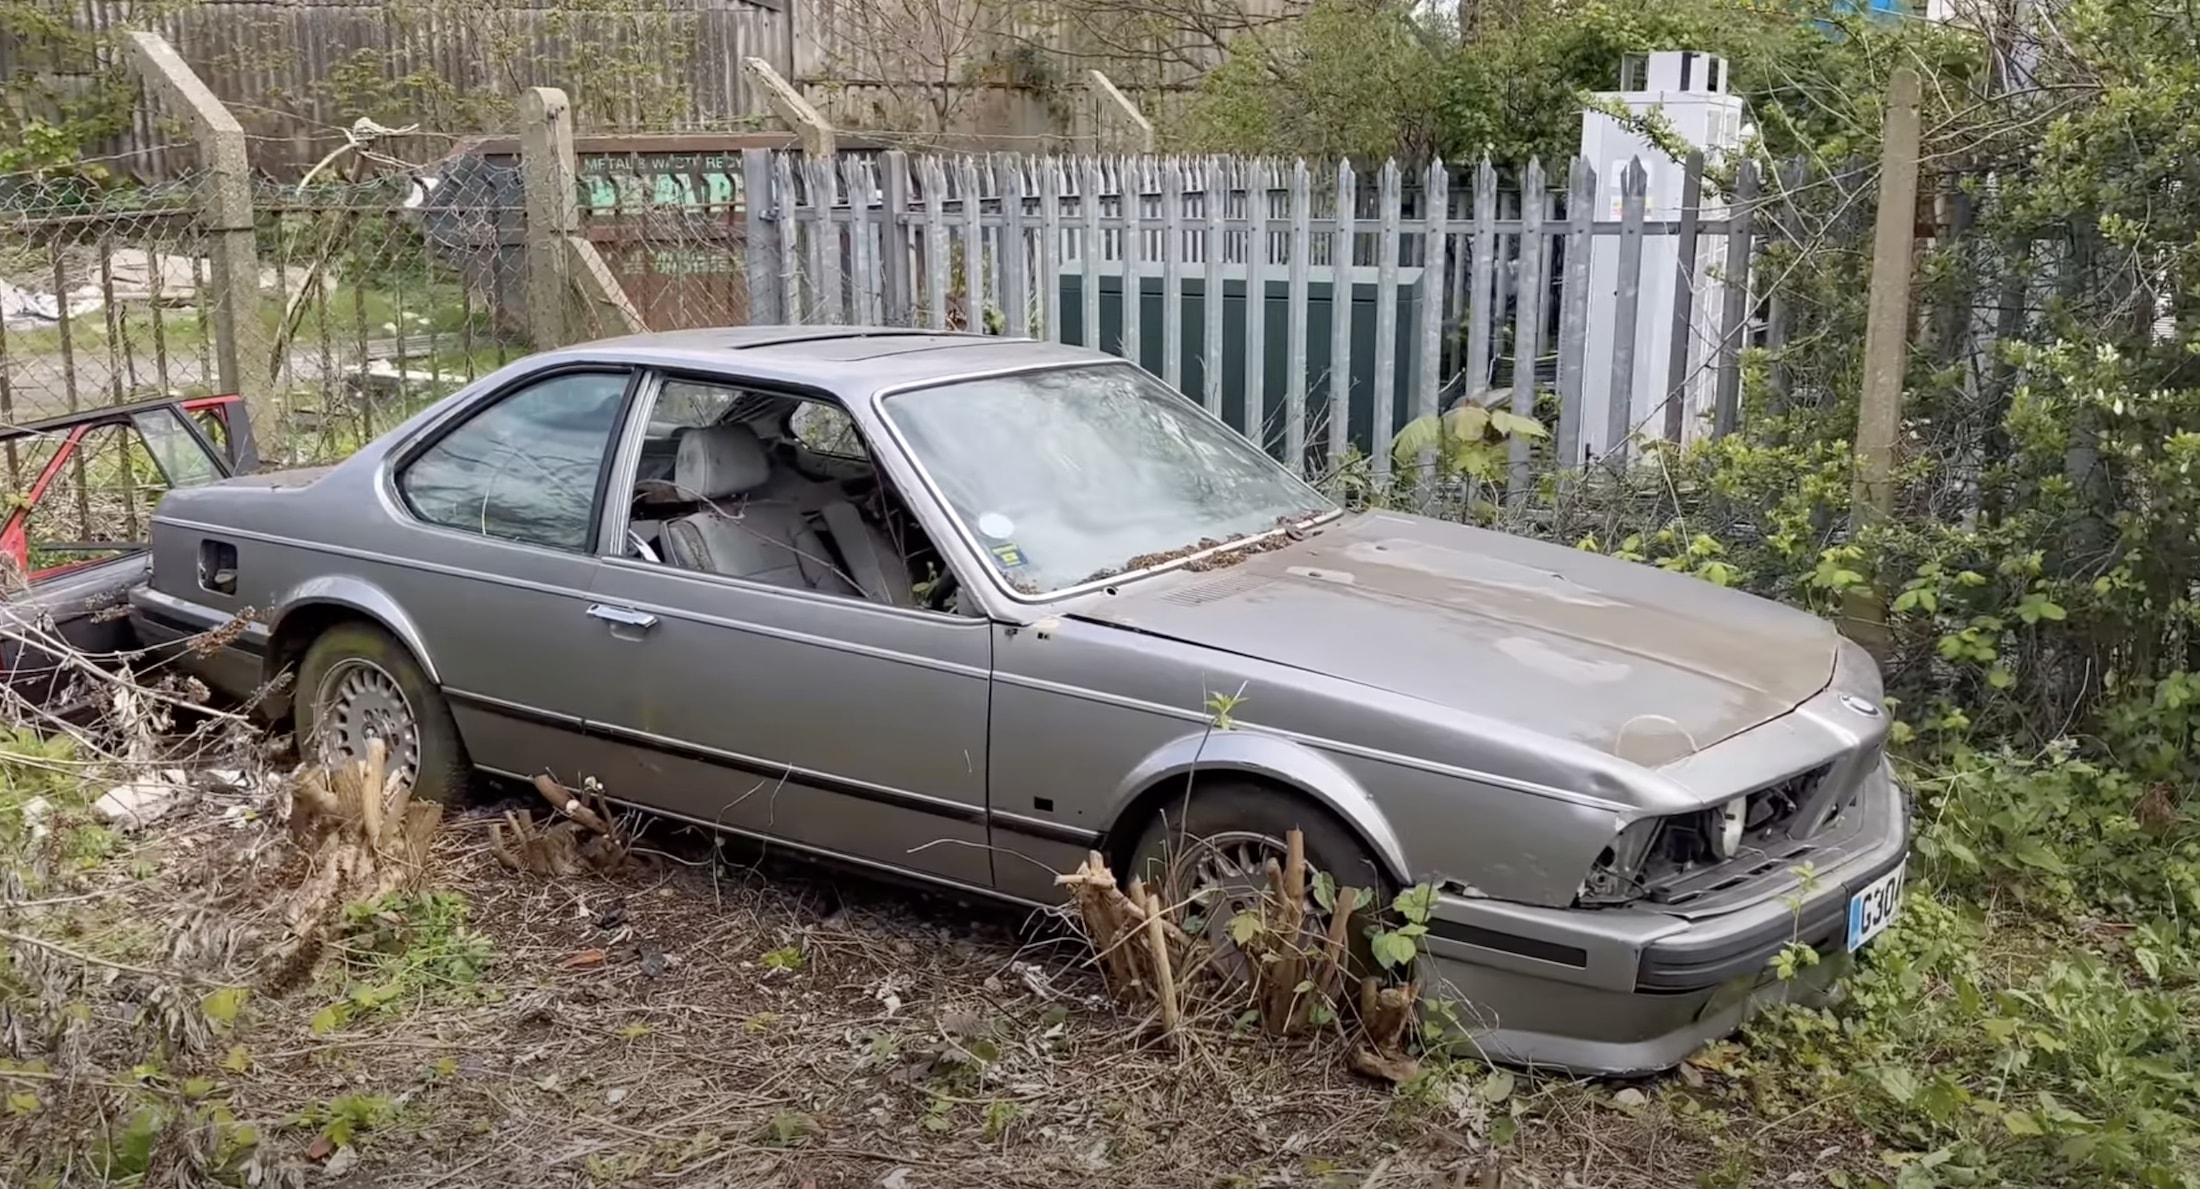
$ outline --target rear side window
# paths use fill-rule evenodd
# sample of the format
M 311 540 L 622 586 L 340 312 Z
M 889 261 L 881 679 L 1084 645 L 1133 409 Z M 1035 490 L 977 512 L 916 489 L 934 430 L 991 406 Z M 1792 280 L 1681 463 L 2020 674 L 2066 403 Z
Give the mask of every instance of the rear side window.
M 790 429 L 803 446 L 816 453 L 868 462 L 868 453 L 849 415 L 842 409 L 819 402 L 805 401 L 794 410 L 790 420 Z
M 215 459 L 208 454 L 203 444 L 192 436 L 184 420 L 171 408 L 160 408 L 136 415 L 132 418 L 145 446 L 172 487 L 195 486 L 211 482 L 220 477 Z M 226 453 L 226 442 L 219 447 Z
M 562 373 L 512 392 L 447 432 L 405 466 L 396 482 L 412 513 L 431 523 L 503 540 L 573 551 L 589 549 L 599 482 L 619 420 L 629 376 L 623 372 Z
M 221 413 L 211 408 L 199 410 L 194 419 L 198 427 L 207 440 L 214 445 L 224 459 L 234 460 L 233 448 L 229 438 L 228 423 Z

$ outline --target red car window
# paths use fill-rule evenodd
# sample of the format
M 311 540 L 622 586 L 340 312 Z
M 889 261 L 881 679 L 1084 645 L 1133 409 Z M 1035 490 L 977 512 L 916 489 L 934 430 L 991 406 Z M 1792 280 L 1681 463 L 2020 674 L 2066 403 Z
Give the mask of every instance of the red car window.
M 231 474 L 232 413 L 243 408 L 232 396 L 94 410 L 2 431 L 7 488 L 6 519 L 0 522 L 0 554 L 11 569 L 33 581 L 143 546 L 152 509 L 170 487 L 200 484 Z M 187 418 L 203 418 L 196 433 Z

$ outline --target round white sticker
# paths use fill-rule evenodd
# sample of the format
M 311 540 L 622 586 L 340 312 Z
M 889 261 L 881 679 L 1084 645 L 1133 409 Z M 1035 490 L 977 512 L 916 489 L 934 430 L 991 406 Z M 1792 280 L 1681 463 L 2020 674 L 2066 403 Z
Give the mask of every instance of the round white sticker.
M 978 518 L 977 527 L 982 534 L 991 538 L 1004 540 L 1012 536 L 1014 529 L 1014 524 L 1009 518 L 998 513 L 985 513 Z

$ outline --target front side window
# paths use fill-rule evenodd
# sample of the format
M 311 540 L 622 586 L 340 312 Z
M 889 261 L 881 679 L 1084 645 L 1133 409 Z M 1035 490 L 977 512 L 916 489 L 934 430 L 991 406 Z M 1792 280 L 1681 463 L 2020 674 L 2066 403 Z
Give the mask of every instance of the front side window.
M 1106 364 L 955 382 L 893 395 L 882 406 L 949 505 L 1011 587 L 1026 594 L 1043 594 L 1162 564 L 1192 552 L 1326 514 L 1335 506 L 1239 435 L 1160 382 L 1128 365 Z
M 413 513 L 432 523 L 503 540 L 576 551 L 589 549 L 596 494 L 623 405 L 628 376 L 622 372 L 567 373 L 542 380 L 500 400 L 449 431 L 411 461 L 398 476 L 398 487 Z

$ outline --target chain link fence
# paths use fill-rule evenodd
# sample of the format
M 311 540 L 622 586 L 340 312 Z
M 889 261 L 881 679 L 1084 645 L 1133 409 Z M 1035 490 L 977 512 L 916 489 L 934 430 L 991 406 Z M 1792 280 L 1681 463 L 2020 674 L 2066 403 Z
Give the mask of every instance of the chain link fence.
M 282 283 L 262 288 L 260 329 L 280 423 L 260 428 L 264 452 L 277 459 L 304 463 L 338 460 L 426 405 L 523 354 L 523 212 L 500 194 L 483 203 L 458 184 L 424 191 L 405 175 L 270 190 L 254 196 L 262 270 Z
M 142 189 L 104 191 L 77 180 L 19 176 L 0 177 L 0 419 L 12 422 L 39 420 L 82 409 L 160 396 L 211 393 L 216 385 L 210 299 L 214 286 L 207 246 L 195 209 L 196 181 L 189 179 Z
M 217 389 L 211 302 L 214 281 L 196 206 L 195 178 L 127 192 L 106 190 L 74 177 L 0 176 L 0 425 L 33 425 L 80 411 L 167 396 L 208 395 Z M 11 435 L 0 449 L 8 515 L 35 493 L 39 498 L 20 526 L 32 570 L 84 559 L 88 543 L 142 538 L 143 524 L 168 479 L 126 422 L 87 431 L 71 446 L 65 436 L 43 431 Z
M 521 248 L 524 224 L 515 195 L 469 193 L 462 184 L 427 191 L 400 175 L 343 179 L 305 188 L 264 186 L 254 196 L 257 273 L 248 312 L 257 322 L 237 337 L 245 365 L 268 377 L 270 398 L 256 409 L 255 435 L 268 465 L 334 462 L 427 404 L 522 353 Z M 0 425 L 31 426 L 80 412 L 165 398 L 197 399 L 236 391 L 220 369 L 219 296 L 213 239 L 198 212 L 199 178 L 141 187 L 101 187 L 78 178 L 0 176 Z M 58 473 L 47 466 L 66 436 L 42 431 L 14 436 L 0 453 L 8 509 L 37 494 L 31 540 L 74 545 L 137 540 L 174 464 L 146 451 L 143 435 L 126 422 L 88 430 Z M 200 418 L 202 433 L 226 432 L 217 420 Z

